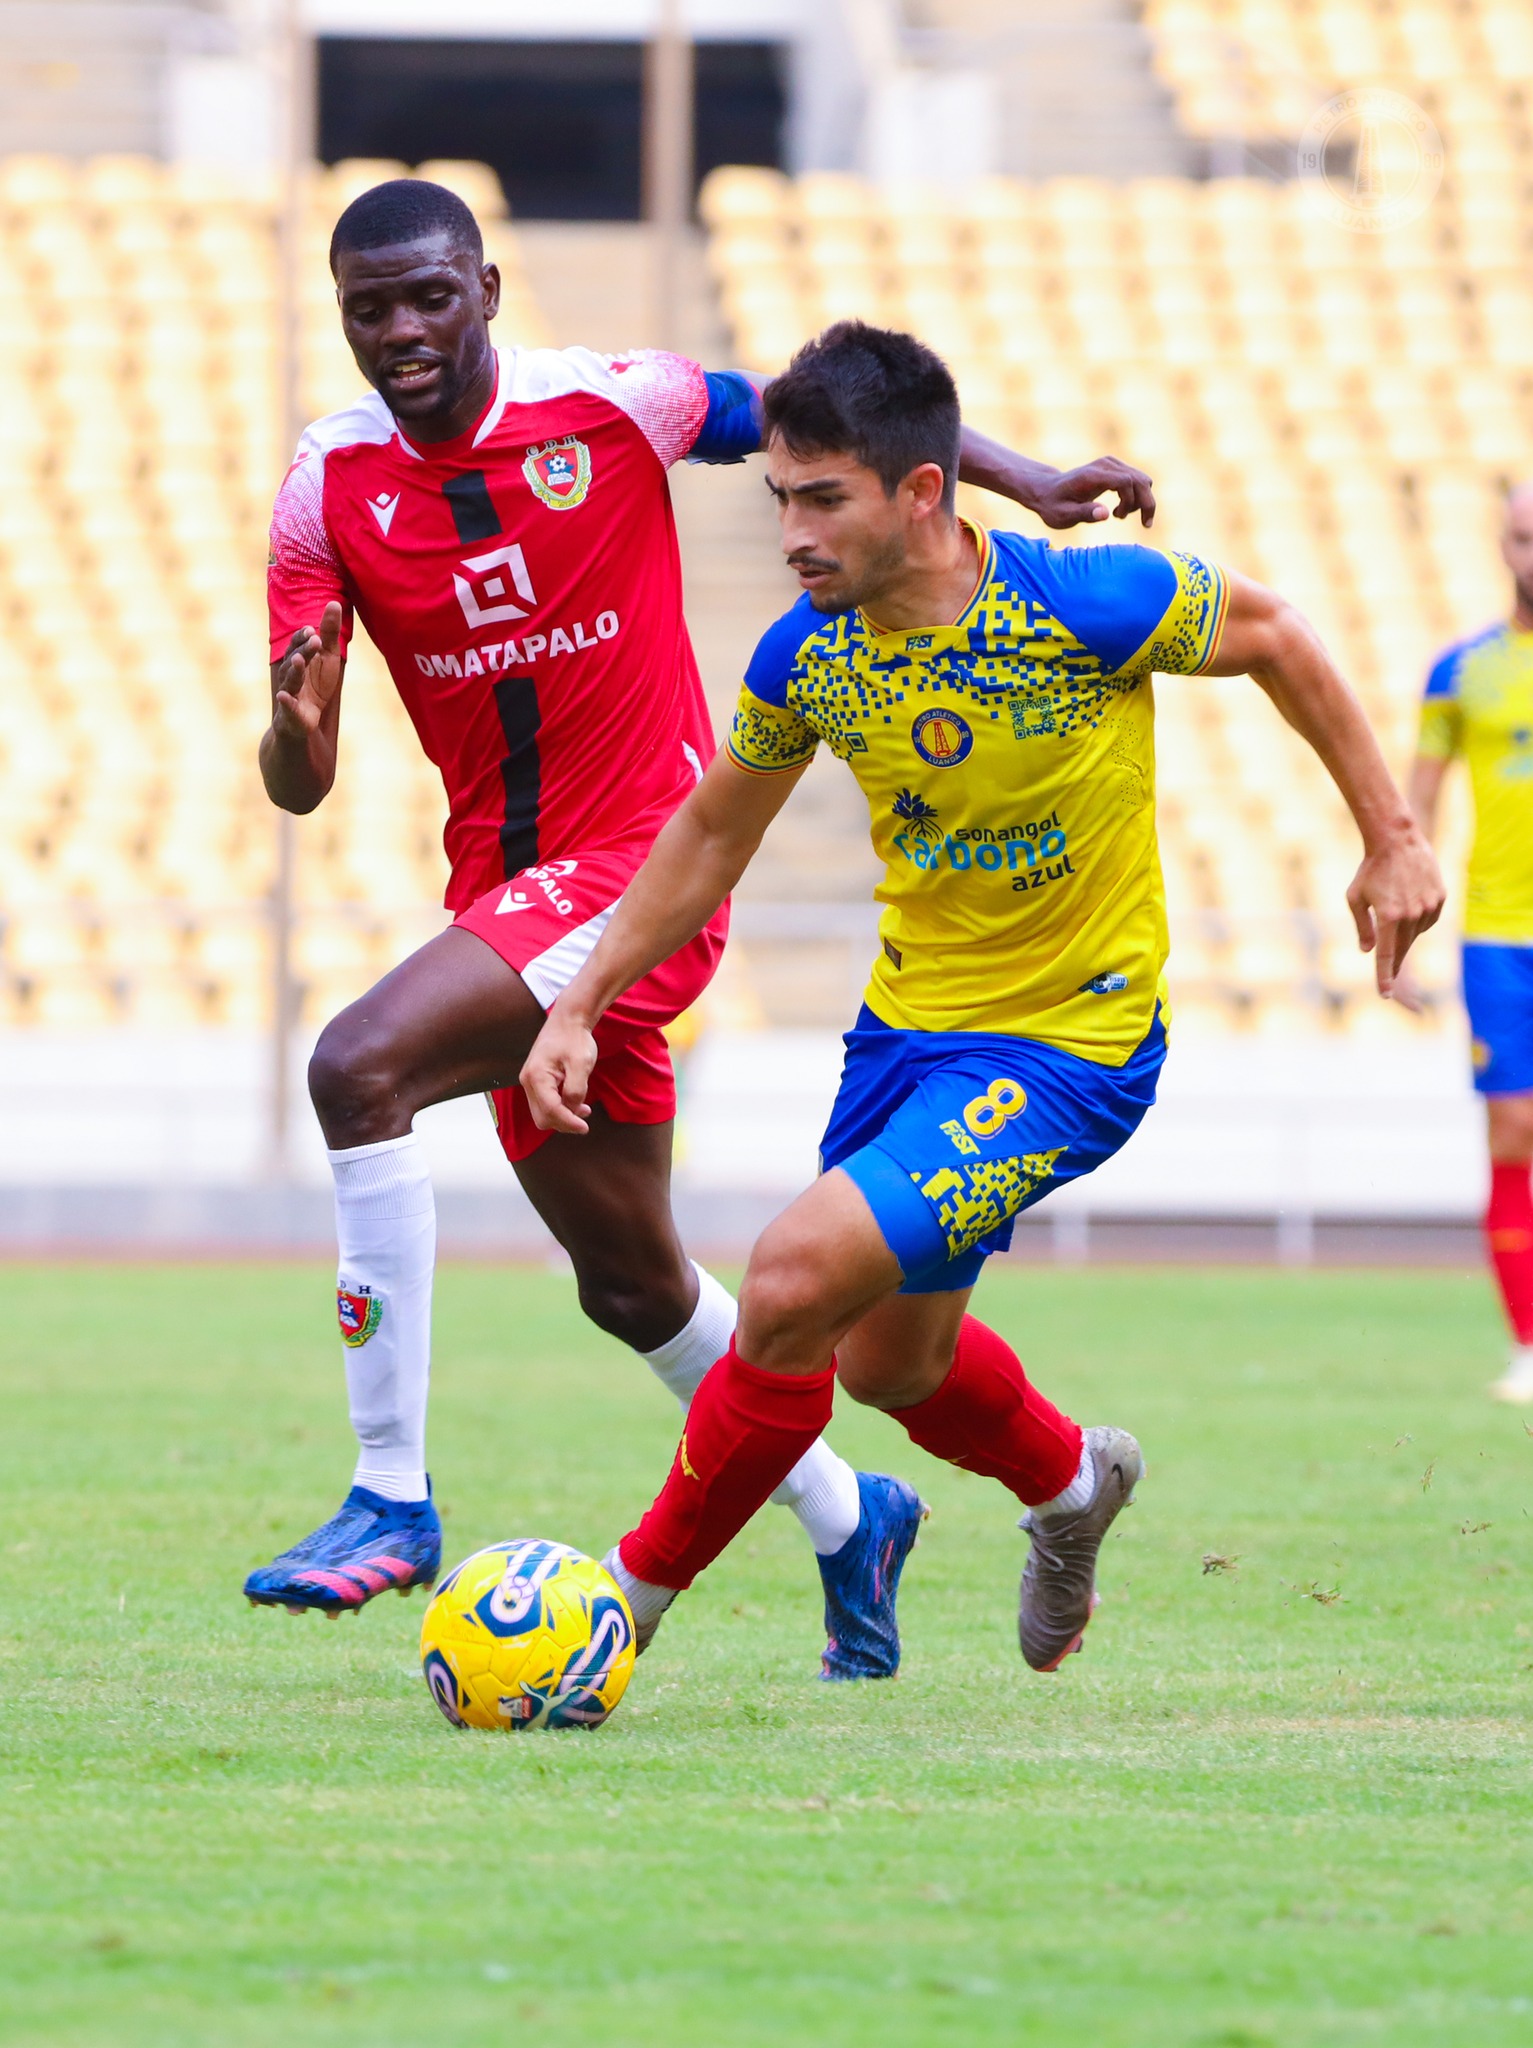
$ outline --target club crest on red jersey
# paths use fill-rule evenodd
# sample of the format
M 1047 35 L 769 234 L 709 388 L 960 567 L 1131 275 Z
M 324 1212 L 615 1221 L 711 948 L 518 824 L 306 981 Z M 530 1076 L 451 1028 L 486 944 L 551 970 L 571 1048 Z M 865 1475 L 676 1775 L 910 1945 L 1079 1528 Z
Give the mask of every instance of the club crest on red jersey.
M 381 1323 L 383 1305 L 381 1299 L 369 1294 L 337 1289 L 337 1314 L 342 1341 L 349 1348 L 357 1348 L 367 1343 Z
M 591 456 L 588 447 L 578 438 L 568 437 L 530 449 L 523 462 L 523 473 L 532 491 L 545 505 L 556 510 L 569 509 L 583 502 L 588 492 L 592 476 Z

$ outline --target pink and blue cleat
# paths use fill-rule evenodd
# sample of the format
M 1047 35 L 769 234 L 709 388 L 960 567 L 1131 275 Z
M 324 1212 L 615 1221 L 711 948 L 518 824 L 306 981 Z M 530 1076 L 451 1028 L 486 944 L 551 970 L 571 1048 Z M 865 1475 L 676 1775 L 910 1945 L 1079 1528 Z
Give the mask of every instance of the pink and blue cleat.
M 859 1472 L 857 1476 L 861 1507 L 858 1528 L 839 1552 L 818 1559 L 825 1596 L 826 1647 L 822 1657 L 821 1679 L 834 1682 L 895 1677 L 898 1671 L 901 1652 L 895 1603 L 902 1571 L 928 1510 L 910 1485 L 895 1477 Z
M 406 1596 L 416 1585 L 431 1586 L 440 1572 L 441 1524 L 432 1500 L 403 1503 L 391 1501 L 363 1487 L 354 1485 L 337 1515 L 267 1565 L 250 1572 L 243 1589 L 252 1605 L 283 1606 L 292 1614 L 317 1608 L 334 1618 L 345 1612 L 355 1612 L 377 1595 L 392 1589 Z

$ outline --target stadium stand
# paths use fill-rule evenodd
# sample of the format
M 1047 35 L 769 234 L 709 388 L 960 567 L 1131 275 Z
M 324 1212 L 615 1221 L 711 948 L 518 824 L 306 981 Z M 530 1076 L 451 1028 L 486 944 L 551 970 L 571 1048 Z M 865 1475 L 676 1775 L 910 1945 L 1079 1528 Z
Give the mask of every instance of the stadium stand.
M 1522 276 L 1471 254 L 1462 202 L 1378 238 L 1348 233 L 1317 213 L 1301 185 L 1260 179 L 983 181 L 963 194 L 877 191 L 848 176 L 716 171 L 702 196 L 714 271 L 741 360 L 770 371 L 826 319 L 852 314 L 910 325 L 949 357 L 974 424 L 1061 464 L 1108 446 L 1154 471 L 1163 505 L 1157 544 L 1203 550 L 1280 588 L 1311 616 L 1356 684 L 1397 765 L 1410 751 L 1420 680 L 1433 648 L 1501 613 L 1506 602 L 1495 543 L 1498 490 L 1533 459 L 1533 322 Z M 1285 1029 L 1299 1019 L 1365 1032 L 1395 1028 L 1368 992 L 1342 894 L 1356 860 L 1354 831 L 1312 757 L 1252 689 L 1214 681 L 1160 687 L 1162 835 L 1174 929 L 1173 995 L 1235 1024 Z M 1419 964 L 1429 993 L 1440 1000 L 1453 982 L 1447 929 L 1424 943 Z M 1503 220 L 1510 250 L 1521 215 Z
M 268 901 L 274 861 L 273 817 L 254 772 L 253 747 L 267 717 L 262 566 L 273 486 L 290 452 L 279 416 L 274 195 L 132 156 L 83 161 L 33 155 L 0 160 L 0 243 L 9 276 L 16 358 L 0 399 L 0 612 L 0 1016 L 61 1030 L 118 1023 L 262 1025 L 269 1011 Z M 320 814 L 299 823 L 301 904 L 294 944 L 307 1018 L 321 1019 L 440 922 L 442 796 L 375 653 L 360 642 L 346 696 L 348 772 Z M 354 191 L 406 167 L 368 161 L 313 174 L 302 299 L 304 410 L 312 416 L 347 402 L 359 383 L 338 327 L 325 255 L 330 224 Z M 497 180 L 479 164 L 436 163 L 420 170 L 459 189 L 479 213 L 507 284 L 500 332 L 520 340 L 544 340 Z
M 1431 112 L 1449 147 L 1450 163 L 1471 189 L 1487 190 L 1483 172 L 1504 185 L 1526 151 L 1526 95 L 1533 82 L 1533 14 L 1517 0 L 1326 0 L 1322 6 L 1299 0 L 1146 0 L 1144 19 L 1153 39 L 1155 68 L 1171 91 L 1183 131 L 1208 141 L 1234 136 L 1252 143 L 1295 140 L 1331 92 L 1363 83 L 1403 90 Z
M 1521 185 L 1499 214 L 1454 180 L 1425 221 L 1377 239 L 1348 235 L 1311 213 L 1299 188 L 1260 180 L 984 181 L 963 194 L 877 191 L 852 178 L 716 172 L 702 198 L 711 265 L 737 360 L 772 370 L 827 319 L 854 312 L 913 326 L 949 356 L 975 423 L 1059 462 L 1110 446 L 1153 469 L 1163 498 L 1159 544 L 1203 548 L 1284 588 L 1312 614 L 1358 684 L 1397 761 L 1408 751 L 1421 670 L 1433 647 L 1503 608 L 1493 535 L 1497 488 L 1533 455 L 1533 320 L 1522 268 Z M 275 836 L 252 756 L 266 714 L 261 573 L 272 485 L 287 454 L 278 420 L 273 196 L 137 157 L 0 159 L 0 245 L 9 263 L 18 369 L 0 395 L 0 610 L 0 1016 L 55 1031 L 130 1022 L 259 1028 L 269 1015 L 267 911 Z M 1177 999 L 1235 1027 L 1381 1029 L 1341 902 L 1354 857 L 1350 828 L 1311 759 L 1251 689 L 1194 682 L 1161 690 L 1161 786 Z M 346 703 L 347 772 L 318 814 L 299 823 L 297 959 L 307 1023 L 318 1023 L 440 923 L 442 796 L 376 656 L 359 641 Z M 779 1021 L 833 1021 L 867 952 L 867 928 L 830 893 L 866 894 L 857 809 L 824 777 L 805 785 L 741 955 L 764 985 L 745 1007 Z M 740 590 L 772 606 L 768 515 L 710 477 L 703 554 L 689 542 L 689 588 L 717 711 L 741 651 Z M 368 159 L 314 174 L 302 303 L 304 410 L 344 404 L 358 384 L 336 322 L 323 245 L 337 210 L 358 190 L 405 167 Z M 479 165 L 433 164 L 478 210 L 508 282 L 502 337 L 548 340 L 494 176 Z M 1442 995 L 1452 980 L 1446 935 L 1422 954 L 1428 989 Z

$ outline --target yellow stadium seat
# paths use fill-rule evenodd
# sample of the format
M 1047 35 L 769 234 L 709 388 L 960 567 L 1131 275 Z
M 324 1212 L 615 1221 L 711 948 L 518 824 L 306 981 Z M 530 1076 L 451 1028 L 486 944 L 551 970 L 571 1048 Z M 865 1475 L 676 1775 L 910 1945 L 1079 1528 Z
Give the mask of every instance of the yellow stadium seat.
M 81 165 L 76 182 L 76 193 L 83 205 L 118 210 L 145 210 L 161 206 L 169 195 L 164 167 L 152 157 L 133 154 L 107 154 L 88 159 Z
M 1475 309 L 1489 361 L 1508 368 L 1521 369 L 1533 366 L 1533 291 L 1524 277 L 1514 273 L 1493 273 L 1475 281 Z
M 698 204 L 701 219 L 716 233 L 734 224 L 783 222 L 789 213 L 794 188 L 780 172 L 752 167 L 721 167 L 711 171 L 701 187 Z
M 442 158 L 429 160 L 416 166 L 414 176 L 444 186 L 462 198 L 482 224 L 505 219 L 508 212 L 506 197 L 498 174 L 488 165 L 475 161 Z
M 871 188 L 862 180 L 840 172 L 816 172 L 806 174 L 797 180 L 794 189 L 797 215 L 806 232 L 824 226 L 854 224 L 871 232 L 878 218 L 878 202 Z
M 322 183 L 316 183 L 314 194 L 317 205 L 333 219 L 364 192 L 381 183 L 410 176 L 410 167 L 399 160 L 379 158 L 349 158 L 333 164 Z
M 39 158 L 0 160 L 0 212 L 13 281 L 12 339 L 22 372 L 14 402 L 0 401 L 0 444 L 10 485 L 0 509 L 0 841 L 0 1002 L 11 1022 L 80 1029 L 121 1021 L 260 1025 L 266 968 L 249 910 L 269 885 L 275 835 L 252 755 L 265 714 L 261 565 L 272 486 L 285 455 L 275 432 L 274 243 L 270 185 L 117 160 L 74 165 Z M 337 809 L 316 854 L 315 883 L 364 905 L 374 876 L 392 906 L 441 892 L 440 807 L 402 713 L 360 679 L 349 709 L 352 751 L 393 805 Z M 314 307 L 314 368 L 356 390 L 356 371 L 335 338 L 318 225 L 303 295 Z M 166 647 L 178 639 L 198 649 L 199 689 L 169 725 L 163 716 Z M 541 327 L 508 226 L 490 223 L 507 276 L 507 311 L 526 335 Z M 315 181 L 328 207 L 335 181 Z M 231 909 L 241 936 L 223 935 Z M 371 651 L 359 642 L 358 678 Z
M 1524 6 L 1513 3 L 1482 7 L 1479 24 L 1481 35 L 1496 76 L 1503 81 L 1519 83 L 1533 79 L 1533 20 Z
M 962 218 L 973 227 L 1002 224 L 1019 228 L 1027 226 L 1034 217 L 1033 189 L 1019 180 L 996 176 L 985 176 L 976 180 L 963 192 L 960 209 Z
M 64 209 L 73 205 L 78 195 L 78 165 L 74 159 L 49 154 L 16 154 L 0 158 L 0 207 L 18 210 Z

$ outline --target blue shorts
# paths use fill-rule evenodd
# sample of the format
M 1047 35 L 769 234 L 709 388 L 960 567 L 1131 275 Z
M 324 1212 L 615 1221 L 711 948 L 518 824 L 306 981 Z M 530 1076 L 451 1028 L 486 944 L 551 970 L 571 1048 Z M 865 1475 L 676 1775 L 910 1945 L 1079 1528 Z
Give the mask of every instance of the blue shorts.
M 1473 941 L 1465 943 L 1462 950 L 1463 992 L 1471 1029 L 1475 1089 L 1485 1095 L 1533 1093 L 1533 947 Z
M 1023 1037 L 980 1033 L 930 1033 L 889 1027 L 865 1007 L 848 1035 L 841 1083 L 821 1147 L 822 1170 L 840 1166 L 860 1188 L 904 1274 L 906 1293 L 951 1292 L 973 1286 L 988 1254 L 1009 1248 L 1015 1216 L 1056 1188 L 1091 1171 L 1122 1148 L 1152 1103 L 1167 1044 L 1159 1012 L 1140 1047 L 1120 1069 L 1104 1066 Z

